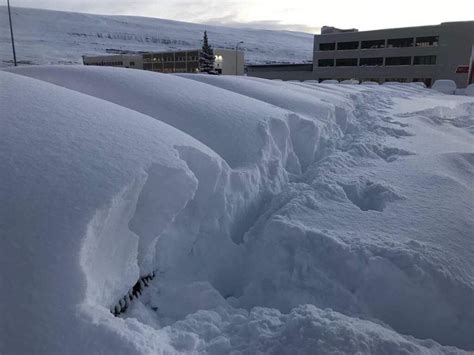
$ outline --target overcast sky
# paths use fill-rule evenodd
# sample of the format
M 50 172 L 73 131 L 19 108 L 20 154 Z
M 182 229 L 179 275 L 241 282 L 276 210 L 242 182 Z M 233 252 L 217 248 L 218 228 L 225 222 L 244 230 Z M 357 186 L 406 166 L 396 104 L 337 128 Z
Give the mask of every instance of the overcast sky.
M 192 22 L 275 29 L 288 29 L 316 33 L 322 25 L 328 25 L 344 28 L 358 28 L 362 30 L 432 24 L 449 21 L 474 20 L 474 0 L 453 0 L 449 1 L 429 0 L 337 0 L 219 0 L 52 0 L 10 0 L 11 6 L 18 6 L 103 14 L 148 16 Z

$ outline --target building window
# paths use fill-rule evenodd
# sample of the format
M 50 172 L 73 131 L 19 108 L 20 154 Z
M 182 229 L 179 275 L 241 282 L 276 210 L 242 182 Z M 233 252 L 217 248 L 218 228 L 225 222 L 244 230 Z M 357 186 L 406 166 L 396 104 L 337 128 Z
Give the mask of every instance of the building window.
M 435 65 L 436 63 L 436 56 L 434 55 L 430 55 L 426 56 L 415 56 L 414 59 L 414 65 Z
M 336 59 L 336 66 L 357 66 L 358 62 L 358 59 L 356 58 L 344 58 L 342 59 Z
M 337 49 L 340 50 L 351 50 L 358 49 L 359 47 L 359 42 L 357 41 L 354 41 L 350 42 L 339 42 L 337 45 Z
M 369 41 L 362 41 L 361 44 L 361 49 L 370 49 L 385 48 L 385 40 L 371 40 Z
M 318 67 L 333 67 L 334 65 L 334 59 L 319 59 L 318 62 Z
M 385 65 L 388 66 L 394 66 L 411 65 L 411 57 L 387 57 L 385 60 Z
M 152 70 L 152 64 L 150 63 L 143 63 L 143 69 L 146 70 Z
M 360 62 L 359 65 L 362 66 L 383 66 L 383 57 L 375 57 L 373 58 L 360 58 Z
M 188 65 L 187 70 L 188 73 L 193 73 L 198 71 L 198 66 L 196 65 Z
M 135 66 L 135 62 L 134 61 L 130 61 L 130 65 L 129 63 L 130 66 Z
M 387 42 L 387 48 L 397 48 L 408 47 L 412 47 L 414 43 L 414 39 L 412 38 L 400 38 L 396 39 L 388 39 Z
M 198 61 L 199 52 L 194 51 L 192 52 L 187 52 L 187 55 L 188 61 Z
M 426 37 L 417 37 L 416 40 L 416 47 L 425 47 L 438 46 L 439 38 L 439 36 L 430 36 Z
M 336 44 L 334 43 L 320 43 L 319 46 L 319 50 L 322 51 L 330 51 L 335 50 L 336 46 Z

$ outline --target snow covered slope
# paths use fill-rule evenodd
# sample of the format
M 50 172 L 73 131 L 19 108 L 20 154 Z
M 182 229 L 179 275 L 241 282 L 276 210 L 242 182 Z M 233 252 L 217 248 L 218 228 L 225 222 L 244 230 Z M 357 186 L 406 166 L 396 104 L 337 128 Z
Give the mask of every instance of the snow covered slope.
M 234 49 L 237 42 L 242 41 L 247 63 L 284 62 L 292 62 L 299 63 L 312 60 L 313 35 L 299 32 L 263 30 L 204 25 L 152 18 L 124 16 L 114 16 L 96 15 L 25 8 L 13 8 L 12 12 L 18 60 L 26 64 L 63 64 L 82 63 L 82 55 L 101 55 L 109 53 L 113 54 L 122 51 L 157 51 L 200 48 L 204 30 L 208 31 L 211 44 L 215 47 Z M 12 64 L 12 59 L 7 9 L 5 6 L 0 6 L 0 66 L 4 67 Z
M 474 204 L 474 98 L 442 94 L 410 85 L 386 86 L 330 85 L 278 82 L 254 78 L 195 75 L 169 75 L 124 69 L 74 66 L 31 66 L 0 71 L 0 104 L 2 115 L 0 123 L 0 290 L 0 340 L 0 353 L 93 353 L 142 354 L 167 352 L 242 353 L 274 353 L 455 354 L 474 349 Z M 110 312 L 140 277 L 153 272 L 157 275 L 139 298 L 133 300 L 118 318 Z

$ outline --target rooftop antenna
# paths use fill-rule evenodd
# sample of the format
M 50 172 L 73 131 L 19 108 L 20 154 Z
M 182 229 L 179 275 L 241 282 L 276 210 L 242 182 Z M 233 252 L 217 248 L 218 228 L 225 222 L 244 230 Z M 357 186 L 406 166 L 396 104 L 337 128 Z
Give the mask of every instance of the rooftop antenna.
M 11 37 L 12 48 L 13 52 L 14 66 L 17 66 L 16 53 L 15 48 L 13 31 L 12 24 L 10 6 L 10 2 L 11 1 L 7 0 L 8 9 L 9 21 Z

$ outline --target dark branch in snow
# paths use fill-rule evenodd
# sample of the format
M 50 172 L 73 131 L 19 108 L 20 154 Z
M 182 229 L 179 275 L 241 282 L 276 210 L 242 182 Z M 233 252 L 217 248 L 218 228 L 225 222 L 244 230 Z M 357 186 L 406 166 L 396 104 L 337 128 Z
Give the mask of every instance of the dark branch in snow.
M 119 316 L 120 314 L 125 313 L 129 306 L 131 302 L 135 299 L 139 298 L 143 292 L 144 288 L 149 286 L 151 281 L 155 278 L 156 274 L 154 270 L 153 272 L 143 277 L 141 277 L 129 291 L 129 292 L 118 301 L 117 304 L 110 309 L 111 313 L 115 316 Z

